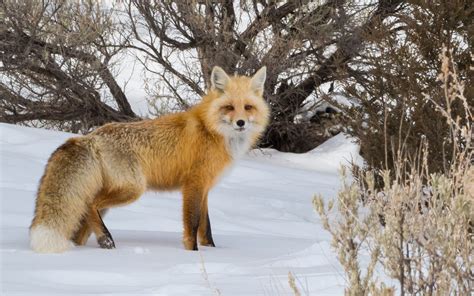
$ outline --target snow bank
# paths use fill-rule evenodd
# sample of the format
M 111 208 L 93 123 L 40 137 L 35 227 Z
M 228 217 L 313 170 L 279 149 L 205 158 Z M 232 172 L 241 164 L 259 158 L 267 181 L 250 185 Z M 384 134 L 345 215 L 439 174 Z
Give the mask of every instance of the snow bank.
M 249 157 L 264 161 L 295 168 L 300 168 L 322 172 L 333 173 L 337 173 L 341 166 L 348 166 L 353 162 L 360 165 L 364 163 L 359 154 L 359 146 L 356 144 L 354 139 L 347 136 L 346 134 L 341 133 L 331 138 L 316 148 L 306 153 L 301 154 L 291 153 L 283 153 L 273 149 L 257 149 L 250 152 Z
M 334 196 L 339 186 L 337 172 L 339 165 L 357 156 L 357 147 L 342 135 L 337 136 L 311 152 L 304 154 L 279 153 L 273 150 L 253 151 L 225 175 L 209 195 L 209 207 L 216 248 L 201 247 L 200 252 L 185 251 L 181 245 L 182 228 L 180 195 L 176 192 L 147 192 L 137 203 L 111 210 L 104 219 L 115 240 L 117 248 L 113 250 L 99 249 L 93 236 L 86 246 L 74 248 L 63 254 L 36 254 L 29 249 L 28 230 L 33 214 L 37 186 L 49 154 L 71 134 L 0 124 L 1 174 L 0 178 L 1 230 L 0 252 L 1 258 L 0 295 L 77 295 L 81 294 L 110 295 L 215 295 L 217 288 L 222 295 L 291 295 L 287 277 L 289 270 L 294 274 L 302 291 L 312 295 L 342 295 L 344 280 L 335 256 L 330 247 L 330 236 L 323 229 L 311 203 L 314 194 L 319 193 L 328 198 Z

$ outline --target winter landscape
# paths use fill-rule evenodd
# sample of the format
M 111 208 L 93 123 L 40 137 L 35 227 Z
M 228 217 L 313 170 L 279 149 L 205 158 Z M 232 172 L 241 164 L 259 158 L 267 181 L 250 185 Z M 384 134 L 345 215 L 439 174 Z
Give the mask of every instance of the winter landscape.
M 138 0 L 0 0 L 0 295 L 295 295 L 401 296 L 408 295 L 473 295 L 474 279 L 474 1 L 470 0 L 324 0 L 272 1 L 188 0 L 184 1 Z M 182 191 L 149 191 L 150 187 Z M 89 230 L 95 232 L 84 243 Z
M 338 168 L 358 156 L 358 147 L 341 134 L 331 139 L 316 149 L 305 154 L 280 153 L 266 149 L 252 151 L 228 171 L 210 194 L 209 206 L 216 248 L 202 247 L 199 252 L 185 251 L 182 246 L 181 198 L 179 193 L 147 192 L 137 203 L 111 210 L 105 219 L 118 247 L 112 250 L 100 249 L 92 236 L 87 245 L 62 254 L 35 254 L 29 247 L 28 230 L 33 214 L 37 186 L 49 155 L 72 134 L 1 124 L 1 277 L 2 295 L 81 295 L 85 294 L 120 295 L 292 295 L 287 273 L 292 272 L 302 292 L 312 295 L 340 295 L 344 289 L 344 277 L 335 255 L 330 246 L 330 236 L 322 227 L 312 205 L 313 194 L 319 193 L 328 198 L 334 198 L 339 185 Z

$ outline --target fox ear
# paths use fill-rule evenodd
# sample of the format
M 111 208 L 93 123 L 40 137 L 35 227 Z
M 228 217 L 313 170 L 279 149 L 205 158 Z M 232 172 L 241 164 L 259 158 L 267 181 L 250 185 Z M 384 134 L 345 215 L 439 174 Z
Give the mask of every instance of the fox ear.
M 222 68 L 218 66 L 214 66 L 214 67 L 211 74 L 211 85 L 213 89 L 218 89 L 216 90 L 224 91 L 225 87 L 229 81 L 230 79 L 228 75 L 226 73 Z
M 264 85 L 266 78 L 266 68 L 264 65 L 262 68 L 257 71 L 251 79 L 251 89 L 260 95 L 262 95 L 264 90 Z

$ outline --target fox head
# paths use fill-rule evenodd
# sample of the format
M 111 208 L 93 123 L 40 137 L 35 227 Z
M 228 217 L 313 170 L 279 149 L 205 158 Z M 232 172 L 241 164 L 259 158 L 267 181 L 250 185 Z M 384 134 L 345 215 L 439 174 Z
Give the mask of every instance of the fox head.
M 236 137 L 242 137 L 249 135 L 261 134 L 265 129 L 268 122 L 269 112 L 269 108 L 263 97 L 264 85 L 266 77 L 266 67 L 263 67 L 255 73 L 252 77 L 242 76 L 228 76 L 222 68 L 215 66 L 212 71 L 211 76 L 211 89 L 209 95 L 213 98 L 208 109 L 208 115 L 211 119 L 216 130 L 225 136 Z

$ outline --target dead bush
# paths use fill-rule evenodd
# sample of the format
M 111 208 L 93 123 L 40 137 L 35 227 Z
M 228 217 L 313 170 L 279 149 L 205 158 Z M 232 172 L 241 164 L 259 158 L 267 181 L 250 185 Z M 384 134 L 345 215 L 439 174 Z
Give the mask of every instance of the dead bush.
M 449 58 L 449 51 L 444 50 L 441 62 L 441 73 L 438 77 L 441 84 L 441 92 L 445 94 L 445 101 L 443 105 L 432 101 L 448 129 L 452 154 L 448 167 L 441 172 L 431 172 L 430 167 L 431 152 L 427 140 L 422 140 L 420 149 L 415 153 L 403 148 L 390 152 L 395 156 L 391 170 L 368 170 L 358 181 L 348 182 L 343 169 L 343 185 L 336 199 L 325 205 L 321 197 L 315 197 L 314 206 L 322 220 L 324 228 L 332 234 L 333 239 L 332 243 L 347 277 L 346 295 L 393 295 L 397 289 L 400 295 L 470 295 L 474 287 L 474 256 L 472 224 L 474 220 L 474 198 L 473 131 L 472 127 L 473 115 L 470 111 L 468 99 L 464 95 L 464 85 Z M 462 117 L 453 115 L 450 108 L 455 103 L 464 106 Z M 388 277 L 398 283 L 393 287 L 385 283 Z M 375 183 L 376 176 L 381 179 L 382 186 L 378 187 Z
M 453 161 L 452 131 L 443 114 L 437 110 L 437 105 L 447 110 L 452 118 L 467 119 L 464 115 L 466 111 L 473 112 L 474 98 L 473 44 L 474 26 L 472 20 L 474 16 L 474 1 L 440 1 L 422 0 L 420 1 L 408 1 L 398 13 L 391 18 L 386 19 L 374 34 L 377 41 L 370 44 L 365 57 L 353 63 L 353 67 L 349 70 L 350 78 L 344 82 L 344 94 L 353 100 L 353 106 L 341 106 L 345 113 L 347 132 L 359 140 L 362 155 L 370 168 L 394 170 L 396 153 L 402 149 L 408 156 L 417 154 L 422 140 L 426 142 L 429 153 L 428 165 L 431 172 L 441 172 L 449 168 Z M 463 89 L 465 104 L 460 100 L 445 101 L 445 92 L 438 77 L 438 72 L 442 65 L 442 60 L 438 58 L 439 51 L 446 46 L 453 58 L 448 66 L 456 69 L 457 79 L 464 82 Z M 449 80 L 445 83 L 453 83 Z

